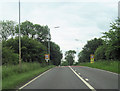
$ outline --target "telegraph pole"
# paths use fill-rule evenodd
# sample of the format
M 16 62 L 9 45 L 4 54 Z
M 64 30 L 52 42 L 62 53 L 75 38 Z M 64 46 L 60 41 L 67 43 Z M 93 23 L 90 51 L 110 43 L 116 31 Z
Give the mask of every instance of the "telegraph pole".
M 22 65 L 21 64 L 21 37 L 20 24 L 20 0 L 19 1 L 19 62 L 20 68 L 20 70 Z
M 49 28 L 48 35 L 48 49 L 49 59 L 48 64 L 50 64 L 50 38 L 51 38 L 50 34 L 50 30 Z

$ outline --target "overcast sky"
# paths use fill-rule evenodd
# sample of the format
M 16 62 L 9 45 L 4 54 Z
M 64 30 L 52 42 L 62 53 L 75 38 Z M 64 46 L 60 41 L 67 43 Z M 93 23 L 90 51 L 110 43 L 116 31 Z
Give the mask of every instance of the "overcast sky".
M 70 50 L 75 50 L 78 52 L 77 53 L 81 51 L 84 46 L 87 42 L 87 41 L 92 39 L 96 37 L 97 38 L 101 37 L 102 36 L 102 32 L 105 32 L 109 30 L 110 22 L 114 21 L 118 16 L 118 1 L 120 0 L 21 0 L 21 22 L 28 20 L 34 23 L 34 24 L 47 25 L 50 29 L 52 40 L 53 41 L 58 44 L 63 52 Z M 1 0 L 0 3 L 0 20 L 12 20 L 18 22 L 18 2 L 15 2 L 19 0 Z M 57 26 L 61 26 L 58 28 L 53 28 Z

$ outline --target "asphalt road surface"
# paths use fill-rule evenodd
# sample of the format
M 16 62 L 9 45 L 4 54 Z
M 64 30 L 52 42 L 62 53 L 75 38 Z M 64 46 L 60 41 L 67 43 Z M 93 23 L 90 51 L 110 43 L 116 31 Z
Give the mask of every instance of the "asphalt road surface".
M 97 69 L 87 67 L 79 66 L 60 66 L 62 67 L 57 67 L 53 68 L 34 79 L 26 84 L 19 89 L 88 89 L 94 91 L 96 91 L 96 89 L 118 89 L 118 75 L 116 73 L 112 73 L 110 72 Z

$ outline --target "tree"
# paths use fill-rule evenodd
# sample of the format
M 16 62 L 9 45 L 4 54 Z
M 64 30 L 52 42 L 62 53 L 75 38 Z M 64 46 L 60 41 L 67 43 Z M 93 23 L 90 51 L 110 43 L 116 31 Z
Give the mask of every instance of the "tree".
M 69 61 L 62 61 L 61 65 L 64 66 L 70 65 L 68 63 L 68 62 Z
M 104 41 L 100 38 L 96 39 L 98 38 L 95 38 L 89 41 L 87 41 L 87 43 L 83 48 L 83 50 L 79 53 L 78 57 L 78 61 L 81 62 L 89 62 L 90 58 L 90 54 L 94 54 L 96 50 L 99 46 L 103 45 Z
M 95 59 L 98 60 L 105 60 L 106 58 L 105 54 L 106 50 L 106 47 L 108 46 L 103 45 L 101 46 L 100 46 L 96 49 L 95 54 Z
M 47 49 L 44 45 L 36 40 L 35 40 L 31 38 L 26 37 L 28 36 L 24 36 L 22 39 L 22 49 L 21 47 L 22 53 L 22 57 L 25 62 L 25 60 L 29 62 L 37 61 L 41 63 L 44 61 L 44 54 L 46 53 L 46 49 Z
M 39 24 L 35 24 L 34 27 L 34 29 L 36 33 L 36 39 L 42 43 L 43 42 L 47 41 L 47 37 L 49 32 L 49 30 L 48 26 L 40 26 Z
M 7 47 L 3 47 L 2 50 L 2 64 L 18 64 L 18 54 L 14 53 L 14 50 L 12 50 Z
M 73 65 L 74 60 L 75 56 L 74 54 L 76 54 L 76 51 L 74 50 L 70 50 L 65 52 L 65 56 L 66 62 L 67 60 L 69 65 Z
M 22 36 L 28 36 L 34 39 L 36 39 L 42 43 L 43 42 L 47 40 L 47 37 L 49 29 L 48 26 L 42 26 L 38 24 L 33 24 L 33 23 L 29 21 L 24 21 L 26 22 L 22 22 L 20 26 L 21 28 L 21 32 Z M 19 31 L 19 27 L 17 24 L 16 28 L 16 32 L 18 35 Z
M 34 33 L 33 35 L 34 30 L 33 23 L 29 21 L 24 21 L 26 22 L 22 22 L 20 25 L 21 34 L 24 36 L 25 35 L 30 36 L 28 37 L 32 36 L 33 38 Z M 16 33 L 19 34 L 19 25 L 17 25 L 16 28 Z
M 63 56 L 62 52 L 61 51 L 59 46 L 53 42 L 50 42 L 50 58 L 53 65 L 57 65 L 57 66 L 61 64 L 61 60 Z
M 119 58 L 120 52 L 120 27 L 118 27 L 120 24 L 120 18 L 119 18 L 116 20 L 114 21 L 116 22 L 110 23 L 110 27 L 111 29 L 107 32 L 102 33 L 105 35 L 101 37 L 106 41 L 107 48 L 105 54 L 108 60 L 109 59 L 119 59 L 120 61 L 120 56 Z
M 15 33 L 15 29 L 16 23 L 14 21 L 10 21 L 6 20 L 7 21 L 0 21 L 0 35 L 2 35 L 2 39 L 5 40 L 9 39 L 7 38 L 9 37 L 13 37 Z
M 86 56 L 87 56 L 83 50 L 80 52 L 79 51 L 78 58 L 78 62 L 80 63 L 81 62 L 85 62 L 86 60 Z M 88 53 L 88 55 L 89 55 L 89 54 Z
M 54 42 L 50 41 L 50 59 L 49 63 L 57 66 L 61 64 L 61 60 L 63 56 L 62 51 L 60 49 L 59 45 Z M 45 45 L 47 49 L 47 54 L 48 52 L 48 42 L 46 40 L 43 44 Z
M 44 54 L 48 53 L 47 52 L 47 43 L 49 31 L 50 30 L 46 24 L 46 26 L 42 26 L 38 24 L 33 24 L 33 23 L 29 21 L 25 21 L 20 24 L 21 30 L 21 53 L 22 53 L 21 55 L 22 59 L 24 62 L 28 62 L 39 61 L 40 63 L 45 62 L 44 59 Z M 9 25 L 9 21 L 5 22 L 4 21 L 0 23 L 2 27 L 0 27 L 2 31 L 1 33 L 4 39 L 2 42 L 3 44 L 4 49 L 5 47 L 11 49 L 9 50 L 13 50 L 15 54 L 18 54 L 19 52 L 19 39 L 17 35 L 18 35 L 19 31 L 19 26 L 17 25 L 15 26 L 13 22 L 13 25 L 11 20 Z M 50 55 L 51 59 L 51 63 L 55 65 L 60 65 L 62 57 L 62 51 L 60 49 L 59 45 L 58 45 L 53 42 L 51 42 L 50 44 L 51 57 Z M 12 35 L 15 35 L 13 39 L 13 37 L 11 39 L 9 36 L 13 36 Z M 9 37 L 8 41 L 7 39 Z M 5 33 L 2 33 L 3 32 Z
M 21 44 L 22 42 L 21 47 L 21 51 L 22 55 L 21 53 L 22 59 L 24 62 L 30 62 L 37 61 L 41 63 L 44 62 L 44 54 L 45 54 L 47 50 L 46 51 L 47 48 L 41 43 L 34 39 L 27 37 L 29 36 L 25 36 L 21 38 Z M 18 54 L 18 46 L 19 48 L 18 44 L 18 40 L 19 40 L 17 36 L 15 39 L 12 38 L 6 41 L 5 44 L 3 41 L 3 47 L 7 47 L 13 50 L 14 50 L 14 52 Z

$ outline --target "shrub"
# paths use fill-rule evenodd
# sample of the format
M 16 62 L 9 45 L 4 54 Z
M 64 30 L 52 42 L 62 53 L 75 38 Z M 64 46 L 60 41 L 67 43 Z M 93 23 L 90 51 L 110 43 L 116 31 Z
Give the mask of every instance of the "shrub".
M 2 64 L 17 64 L 18 62 L 18 54 L 14 53 L 15 52 L 7 47 L 3 47 L 2 50 Z
M 95 59 L 98 60 L 102 59 L 106 59 L 105 52 L 106 49 L 104 45 L 102 46 L 100 46 L 96 49 L 95 54 Z

